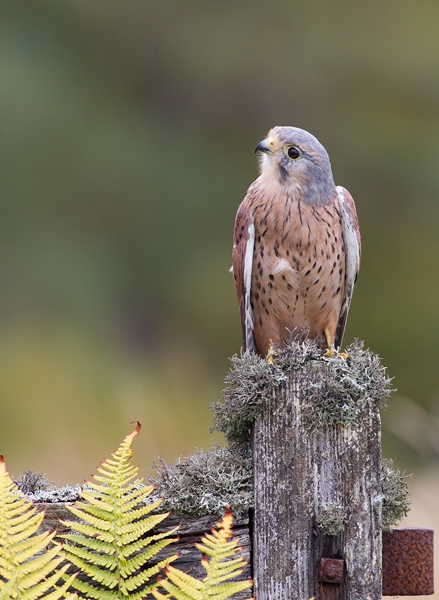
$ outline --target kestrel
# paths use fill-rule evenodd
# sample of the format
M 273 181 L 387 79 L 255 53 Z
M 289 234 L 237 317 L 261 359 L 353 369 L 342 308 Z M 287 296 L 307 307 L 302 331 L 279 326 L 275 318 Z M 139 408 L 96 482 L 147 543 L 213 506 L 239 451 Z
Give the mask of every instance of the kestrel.
M 236 214 L 232 266 L 241 317 L 245 348 L 265 356 L 273 344 L 280 345 L 295 331 L 308 328 L 310 337 L 320 340 L 326 347 L 328 356 L 332 356 L 341 345 L 353 292 L 359 269 L 361 247 L 359 227 L 354 201 L 347 190 L 335 185 L 328 155 L 325 149 L 315 137 L 306 131 L 293 127 L 275 127 L 269 131 L 267 138 L 257 145 L 255 152 L 261 152 L 260 175 L 250 187 Z

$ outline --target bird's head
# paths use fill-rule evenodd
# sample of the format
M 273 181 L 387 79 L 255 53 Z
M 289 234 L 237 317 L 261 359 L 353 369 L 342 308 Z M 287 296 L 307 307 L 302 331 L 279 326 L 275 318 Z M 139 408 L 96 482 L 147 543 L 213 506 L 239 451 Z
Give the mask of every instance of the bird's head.
M 291 193 L 299 187 L 306 202 L 313 203 L 326 203 L 330 201 L 336 192 L 329 157 L 325 149 L 315 137 L 306 131 L 295 127 L 277 126 L 270 130 L 266 138 L 257 145 L 255 152 L 260 152 L 260 166 L 261 176 L 268 182 L 276 182 L 286 188 L 291 188 Z

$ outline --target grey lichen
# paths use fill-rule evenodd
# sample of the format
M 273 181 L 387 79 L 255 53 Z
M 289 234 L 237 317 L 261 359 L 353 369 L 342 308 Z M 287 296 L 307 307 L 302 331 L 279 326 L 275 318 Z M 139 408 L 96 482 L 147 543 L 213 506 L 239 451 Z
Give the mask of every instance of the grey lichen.
M 224 433 L 229 444 L 240 443 L 245 443 L 249 441 L 251 428 L 254 422 L 261 413 L 269 395 L 274 387 L 276 387 L 287 378 L 281 368 L 277 367 L 273 368 L 266 359 L 247 351 L 240 356 L 234 355 L 231 359 L 231 368 L 225 379 L 226 387 L 223 392 L 223 402 L 219 401 L 212 404 L 211 408 L 213 415 L 213 429 Z
M 346 515 L 344 510 L 340 505 L 330 502 L 321 506 L 319 513 L 316 518 L 317 525 L 324 535 L 331 536 L 339 535 L 345 529 Z
M 381 470 L 381 484 L 383 497 L 382 506 L 382 526 L 384 531 L 388 531 L 407 515 L 410 509 L 411 500 L 411 496 L 407 480 L 411 476 L 401 472 L 393 466 L 393 461 L 390 459 L 383 459 Z
M 227 505 L 231 506 L 236 517 L 241 517 L 253 503 L 252 467 L 250 447 L 223 447 L 215 446 L 212 451 L 197 451 L 194 455 L 178 459 L 174 465 L 169 465 L 161 458 L 159 464 L 155 466 L 157 473 L 157 478 L 149 480 L 156 485 L 155 494 L 165 497 L 160 510 L 171 510 L 175 513 L 199 516 L 211 514 L 222 515 Z
M 305 412 L 308 429 L 318 431 L 335 424 L 348 426 L 356 419 L 365 403 L 372 403 L 383 408 L 391 391 L 391 379 L 387 376 L 385 367 L 381 365 L 379 357 L 363 347 L 363 342 L 357 340 L 346 349 L 350 357 L 346 360 L 339 355 L 329 359 L 322 357 L 322 350 L 315 341 L 305 337 L 305 339 L 294 339 L 286 343 L 283 348 L 277 348 L 273 366 L 265 359 L 248 352 L 239 357 L 235 355 L 231 360 L 232 366 L 225 380 L 227 386 L 223 392 L 223 402 L 216 402 L 212 406 L 214 429 L 224 433 L 229 443 L 240 443 L 249 441 L 252 425 L 261 413 L 267 400 L 273 393 L 273 390 L 287 380 L 287 372 L 300 370 L 300 395 L 307 407 Z
M 391 392 L 391 380 L 386 373 L 386 368 L 382 365 L 378 356 L 369 350 L 365 350 L 363 342 L 356 340 L 346 349 L 350 358 L 346 360 L 340 356 L 322 361 L 318 371 L 319 377 L 306 380 L 301 390 L 302 397 L 307 397 L 306 421 L 310 430 L 319 431 L 331 425 L 341 425 L 347 427 L 353 423 L 365 405 L 370 404 L 385 408 L 387 404 L 387 399 Z
M 64 487 L 58 488 L 47 478 L 46 474 L 37 473 L 33 471 L 29 470 L 23 473 L 15 482 L 21 491 L 30 498 L 34 503 L 39 503 L 73 502 L 79 499 L 80 486 L 73 487 L 69 485 Z
M 31 470 L 26 470 L 15 482 L 20 490 L 25 494 L 36 493 L 41 491 L 45 491 L 54 487 L 54 484 L 47 477 L 45 473 L 38 473 Z
M 34 503 L 57 503 L 74 502 L 80 499 L 80 495 L 79 494 L 82 488 L 78 485 L 74 487 L 69 485 L 59 488 L 54 487 L 46 490 L 39 490 L 28 494 L 28 496 Z

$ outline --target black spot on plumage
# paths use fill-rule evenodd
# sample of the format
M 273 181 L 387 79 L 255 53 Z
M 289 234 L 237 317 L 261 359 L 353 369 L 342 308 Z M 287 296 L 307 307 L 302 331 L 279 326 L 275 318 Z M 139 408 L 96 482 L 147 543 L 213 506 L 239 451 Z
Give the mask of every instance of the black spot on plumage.
M 266 291 L 265 287 L 262 287 L 261 291 L 264 295 L 266 292 Z
M 291 291 L 293 289 L 291 285 L 291 284 L 288 283 L 287 286 L 288 291 Z
M 254 297 L 256 301 L 259 300 L 259 293 L 256 292 L 254 295 Z
M 305 273 L 305 276 L 308 276 L 310 274 L 311 270 L 312 269 L 308 269 Z
M 274 281 L 274 275 L 273 274 L 269 274 L 269 279 L 272 281 Z
M 322 269 L 322 265 L 320 265 L 317 271 L 317 273 L 320 273 Z
M 269 297 L 268 301 L 271 306 L 272 303 L 272 299 L 270 298 Z
M 301 204 L 299 199 L 298 205 L 298 209 L 300 221 L 301 225 L 303 225 L 302 215 L 301 208 Z

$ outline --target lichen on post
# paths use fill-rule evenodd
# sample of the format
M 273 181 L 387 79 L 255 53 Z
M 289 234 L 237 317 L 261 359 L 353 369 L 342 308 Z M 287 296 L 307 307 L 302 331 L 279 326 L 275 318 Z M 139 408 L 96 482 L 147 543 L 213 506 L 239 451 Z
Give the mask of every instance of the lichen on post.
M 251 435 L 253 455 L 254 486 L 253 569 L 258 600 L 302 599 L 314 596 L 323 599 L 375 600 L 381 597 L 381 548 L 382 506 L 380 425 L 379 407 L 384 405 L 390 390 L 390 382 L 377 356 L 365 350 L 360 342 L 355 342 L 348 350 L 350 357 L 347 362 L 341 357 L 323 359 L 314 341 L 292 342 L 276 354 L 274 368 L 263 359 L 247 354 L 235 359 L 234 368 L 229 376 L 225 404 L 214 406 L 215 426 L 226 433 L 229 443 L 243 442 Z

